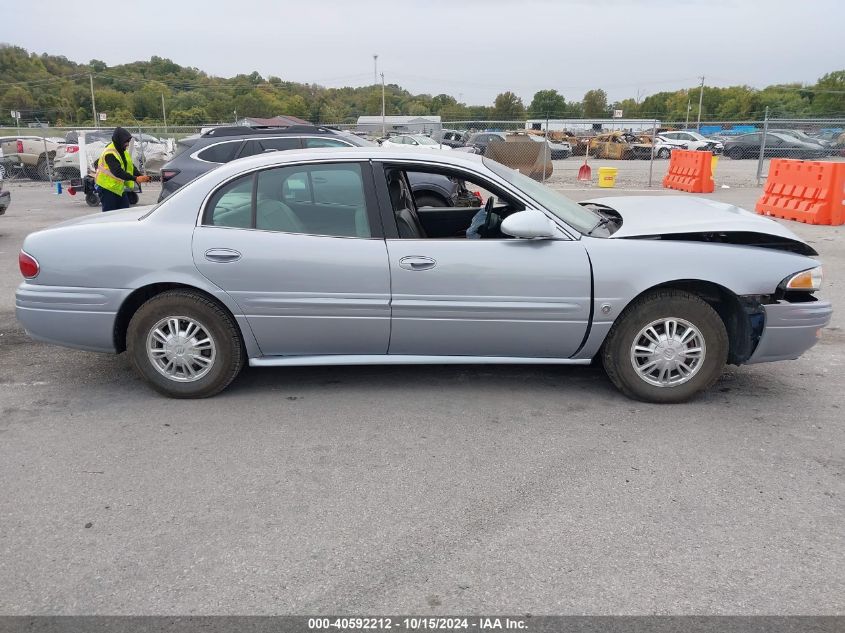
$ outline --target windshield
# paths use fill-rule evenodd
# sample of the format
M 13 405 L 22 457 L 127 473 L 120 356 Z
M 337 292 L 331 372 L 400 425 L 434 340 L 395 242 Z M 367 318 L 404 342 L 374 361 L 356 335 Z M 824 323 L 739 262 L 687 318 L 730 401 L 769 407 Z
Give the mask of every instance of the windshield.
M 437 142 L 430 138 L 425 136 L 415 136 L 411 138 L 414 138 L 421 145 L 435 146 L 439 145 Z
M 520 173 L 486 157 L 481 159 L 489 169 L 523 192 L 543 207 L 554 214 L 564 222 L 583 233 L 590 231 L 601 217 L 597 214 L 571 200 L 565 196 Z

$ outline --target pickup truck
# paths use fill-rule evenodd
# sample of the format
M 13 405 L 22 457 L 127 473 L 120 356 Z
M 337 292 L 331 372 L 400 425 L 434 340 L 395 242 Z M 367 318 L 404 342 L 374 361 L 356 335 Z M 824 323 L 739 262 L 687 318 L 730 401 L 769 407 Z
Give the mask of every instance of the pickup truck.
M 2 155 L 6 157 L 17 156 L 25 173 L 31 177 L 47 181 L 49 175 L 48 169 L 52 169 L 52 163 L 57 151 L 64 143 L 59 140 L 34 136 L 19 136 L 17 137 L 6 137 L 0 138 L 0 149 L 2 149 Z

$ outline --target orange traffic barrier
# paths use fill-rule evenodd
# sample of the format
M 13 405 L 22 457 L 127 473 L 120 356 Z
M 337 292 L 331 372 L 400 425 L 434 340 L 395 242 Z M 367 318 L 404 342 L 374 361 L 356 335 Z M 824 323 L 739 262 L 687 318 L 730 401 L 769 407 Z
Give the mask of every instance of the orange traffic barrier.
M 668 173 L 663 180 L 663 187 L 694 193 L 710 193 L 714 191 L 714 184 L 711 166 L 712 152 L 689 150 L 672 150 Z
M 783 159 L 772 159 L 764 191 L 756 205 L 757 213 L 811 224 L 834 225 L 845 225 L 845 163 L 840 163 Z

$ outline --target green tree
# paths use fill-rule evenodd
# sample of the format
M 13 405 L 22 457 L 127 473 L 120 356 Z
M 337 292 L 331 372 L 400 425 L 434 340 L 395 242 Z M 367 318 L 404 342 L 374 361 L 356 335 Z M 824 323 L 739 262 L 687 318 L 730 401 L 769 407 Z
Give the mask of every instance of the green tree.
M 493 118 L 497 120 L 512 120 L 525 118 L 525 109 L 522 101 L 514 92 L 507 91 L 496 96 L 494 103 L 492 114 Z
M 845 70 L 840 70 L 823 75 L 817 82 L 812 91 L 812 110 L 815 114 L 822 115 L 845 114 Z
M 536 91 L 528 109 L 528 111 L 532 117 L 537 118 L 547 116 L 558 118 L 567 116 L 567 105 L 563 96 L 553 89 Z
M 431 105 L 431 113 L 443 115 L 442 113 L 446 110 L 452 110 L 459 104 L 455 98 L 445 94 L 439 94 L 432 98 Z
M 605 91 L 600 89 L 589 90 L 584 96 L 583 101 L 584 116 L 591 118 L 607 117 L 609 113 L 608 110 L 607 96 Z

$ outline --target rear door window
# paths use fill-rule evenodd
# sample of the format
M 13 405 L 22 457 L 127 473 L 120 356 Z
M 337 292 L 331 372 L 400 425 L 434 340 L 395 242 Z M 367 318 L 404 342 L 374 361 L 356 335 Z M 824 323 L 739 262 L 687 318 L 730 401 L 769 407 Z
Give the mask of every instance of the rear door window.
M 248 175 L 239 178 L 225 185 L 214 193 L 206 209 L 204 223 L 208 225 L 237 228 L 250 228 L 252 224 L 252 196 L 254 175 Z
M 234 159 L 236 153 L 243 141 L 237 140 L 212 145 L 202 150 L 197 154 L 197 158 L 204 161 L 214 163 L 226 163 Z
M 325 165 L 279 167 L 260 172 L 257 186 L 256 209 L 256 229 L 334 236 L 368 238 L 372 235 L 361 167 L 357 162 Z

